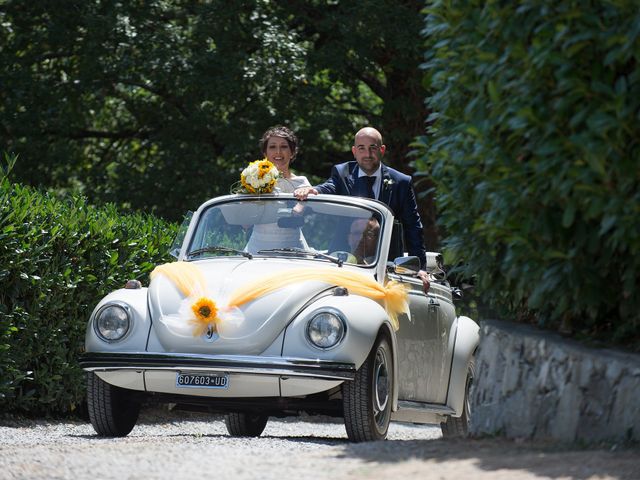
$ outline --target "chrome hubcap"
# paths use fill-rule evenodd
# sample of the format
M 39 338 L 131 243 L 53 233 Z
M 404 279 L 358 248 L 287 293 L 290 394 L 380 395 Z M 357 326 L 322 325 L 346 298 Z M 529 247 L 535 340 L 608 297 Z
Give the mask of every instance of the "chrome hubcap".
M 383 426 L 386 421 L 386 409 L 389 402 L 389 391 L 390 381 L 386 355 L 384 351 L 379 349 L 376 354 L 373 373 L 373 392 L 374 396 L 373 400 L 374 414 L 376 422 L 379 426 Z

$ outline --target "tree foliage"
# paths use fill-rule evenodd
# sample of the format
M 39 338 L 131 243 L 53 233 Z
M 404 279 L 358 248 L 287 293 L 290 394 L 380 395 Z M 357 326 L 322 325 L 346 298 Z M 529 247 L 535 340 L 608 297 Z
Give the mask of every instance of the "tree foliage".
M 21 156 L 15 172 L 17 182 L 81 192 L 94 202 L 109 201 L 175 219 L 210 196 L 227 193 L 242 167 L 259 156 L 258 139 L 267 127 L 280 123 L 294 128 L 303 142 L 296 169 L 317 179 L 327 178 L 331 164 L 352 158 L 349 151 L 353 134 L 363 125 L 372 124 L 384 131 L 391 165 L 410 172 L 407 153 L 411 140 L 422 131 L 425 111 L 419 68 L 421 56 L 422 1 L 365 0 L 361 2 L 309 0 L 299 2 L 160 0 L 144 2 L 58 1 L 30 2 L 7 0 L 0 5 L 0 146 Z
M 431 136 L 422 138 L 421 168 L 430 170 L 437 184 L 437 200 L 441 220 L 447 232 L 445 245 L 451 262 L 461 262 L 462 273 L 475 276 L 479 294 L 505 313 L 536 320 L 541 324 L 598 337 L 603 335 L 632 345 L 640 336 L 640 256 L 640 77 L 640 12 L 635 1 L 614 0 L 603 2 L 471 2 L 464 7 L 438 1 L 428 7 L 425 27 L 426 45 L 425 81 L 434 93 L 428 100 L 433 110 Z

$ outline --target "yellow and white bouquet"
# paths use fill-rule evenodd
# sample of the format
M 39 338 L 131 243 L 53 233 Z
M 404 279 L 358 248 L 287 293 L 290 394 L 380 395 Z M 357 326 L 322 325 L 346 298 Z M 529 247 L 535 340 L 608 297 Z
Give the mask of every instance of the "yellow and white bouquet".
M 251 162 L 242 172 L 240 178 L 240 184 L 236 190 L 236 193 L 251 193 L 256 194 L 273 192 L 276 182 L 280 175 L 278 170 L 272 162 L 265 158 Z

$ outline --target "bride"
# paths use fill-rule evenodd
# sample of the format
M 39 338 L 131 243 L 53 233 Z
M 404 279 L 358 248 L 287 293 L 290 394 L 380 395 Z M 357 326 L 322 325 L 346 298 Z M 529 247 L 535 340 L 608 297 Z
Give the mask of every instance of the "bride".
M 297 153 L 298 140 L 293 131 L 283 126 L 275 126 L 268 129 L 263 135 L 260 141 L 260 147 L 263 155 L 276 166 L 280 174 L 275 187 L 282 193 L 293 193 L 295 189 L 304 186 L 310 186 L 310 183 L 306 177 L 294 175 L 290 169 L 290 165 L 293 161 Z M 300 228 L 280 228 L 276 223 L 271 224 L 257 224 L 253 227 L 253 231 L 245 250 L 251 253 L 255 253 L 259 250 L 274 248 L 291 247 L 308 248 Z

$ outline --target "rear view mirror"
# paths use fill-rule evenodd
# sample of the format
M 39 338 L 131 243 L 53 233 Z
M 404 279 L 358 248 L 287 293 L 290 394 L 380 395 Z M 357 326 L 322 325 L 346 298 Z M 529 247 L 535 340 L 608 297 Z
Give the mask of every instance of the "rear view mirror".
M 283 228 L 301 228 L 304 224 L 304 217 L 300 216 L 293 216 L 289 217 L 283 217 L 278 219 L 277 222 L 278 227 Z

